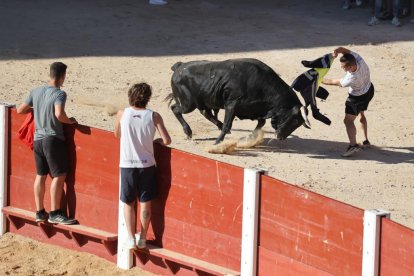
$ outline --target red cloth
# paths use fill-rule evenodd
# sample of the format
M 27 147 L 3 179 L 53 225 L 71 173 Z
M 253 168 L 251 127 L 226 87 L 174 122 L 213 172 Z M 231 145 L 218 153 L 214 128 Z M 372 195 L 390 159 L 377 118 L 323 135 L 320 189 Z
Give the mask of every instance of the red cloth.
M 34 137 L 35 127 L 33 112 L 30 112 L 26 117 L 26 118 L 21 126 L 18 131 L 18 138 L 26 145 L 32 150 L 33 150 Z

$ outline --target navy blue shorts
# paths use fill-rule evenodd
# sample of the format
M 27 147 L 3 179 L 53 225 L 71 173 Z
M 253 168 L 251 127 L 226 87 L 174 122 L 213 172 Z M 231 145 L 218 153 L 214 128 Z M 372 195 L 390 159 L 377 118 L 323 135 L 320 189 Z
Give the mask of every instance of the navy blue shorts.
M 145 202 L 153 200 L 157 195 L 156 168 L 155 166 L 145 168 L 120 168 L 121 179 L 121 183 L 120 200 L 125 203 L 130 203 L 136 200 L 138 196 L 140 202 Z
M 360 96 L 355 96 L 349 95 L 345 103 L 345 113 L 348 114 L 357 116 L 361 111 L 366 111 L 370 102 L 374 96 L 374 87 L 372 83 L 368 91 L 364 94 Z
M 54 137 L 48 137 L 43 139 L 34 141 L 33 149 L 35 162 L 36 166 L 37 175 L 46 175 L 50 173 L 52 177 L 60 176 L 68 173 L 69 164 L 66 142 L 58 138 Z

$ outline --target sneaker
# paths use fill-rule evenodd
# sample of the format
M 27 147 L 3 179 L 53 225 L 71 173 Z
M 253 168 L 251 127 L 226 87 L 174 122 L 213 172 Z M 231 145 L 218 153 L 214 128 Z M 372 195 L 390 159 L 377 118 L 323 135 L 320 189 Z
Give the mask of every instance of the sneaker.
M 59 210 L 55 215 L 50 214 L 48 221 L 50 223 L 57 224 L 61 224 L 68 225 L 75 224 L 78 222 L 74 219 L 72 219 L 65 216 L 62 211 Z
M 137 243 L 137 247 L 140 249 L 145 249 L 146 247 L 146 240 L 144 239 L 139 239 Z
M 362 0 L 356 0 L 356 5 L 358 6 L 362 6 L 363 2 Z
M 350 9 L 350 4 L 347 3 L 343 5 L 342 8 L 342 9 L 346 10 Z
M 168 3 L 167 1 L 163 0 L 149 0 L 149 4 L 154 5 L 164 5 Z
M 141 239 L 140 234 L 141 233 L 137 233 L 135 236 L 135 238 L 137 242 L 136 241 L 136 246 L 140 249 L 145 249 L 146 247 L 146 239 Z
M 42 210 L 36 212 L 36 222 L 42 222 L 46 221 L 47 217 L 48 219 L 48 213 L 44 210 L 46 209 L 42 209 Z
M 368 23 L 368 26 L 372 26 L 376 25 L 380 23 L 380 22 L 375 16 L 373 17 L 372 17 Z
M 127 238 L 124 242 L 123 247 L 127 249 L 135 249 L 136 245 L 136 243 L 135 238 Z
M 401 26 L 401 24 L 400 20 L 396 17 L 394 17 L 391 22 L 391 24 L 397 27 Z
M 364 140 L 366 141 L 362 141 L 364 142 L 362 143 L 364 148 L 369 148 L 371 145 L 369 141 L 370 140 Z
M 343 157 L 349 157 L 351 156 L 360 150 L 360 148 L 358 144 L 354 144 L 356 145 L 349 145 L 349 146 L 346 151 L 346 152 L 341 155 Z

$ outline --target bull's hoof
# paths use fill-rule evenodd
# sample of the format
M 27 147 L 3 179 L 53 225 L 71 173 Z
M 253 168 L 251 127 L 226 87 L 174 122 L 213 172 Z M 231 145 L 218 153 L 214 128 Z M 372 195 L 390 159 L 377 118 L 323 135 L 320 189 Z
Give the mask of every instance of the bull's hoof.
M 216 140 L 214 144 L 215 145 L 221 144 L 220 143 L 224 140 Z
M 230 130 L 225 133 L 227 134 L 231 134 L 231 131 Z M 222 127 L 219 127 L 219 130 L 222 130 Z

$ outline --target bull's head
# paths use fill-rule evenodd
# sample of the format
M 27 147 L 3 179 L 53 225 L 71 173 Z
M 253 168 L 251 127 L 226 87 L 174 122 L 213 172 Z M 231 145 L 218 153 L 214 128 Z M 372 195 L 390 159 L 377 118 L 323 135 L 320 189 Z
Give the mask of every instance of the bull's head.
M 287 111 L 280 115 L 280 110 L 276 116 L 272 116 L 271 121 L 272 126 L 276 131 L 276 135 L 277 139 L 282 140 L 286 139 L 292 132 L 302 125 L 306 127 L 306 128 L 310 128 L 310 123 L 307 117 L 307 111 L 306 107 L 302 106 L 296 106 L 291 109 Z

